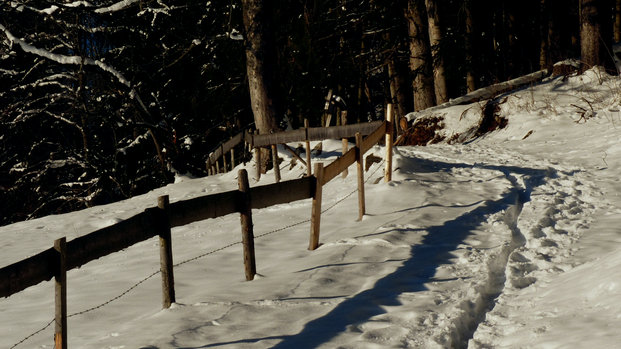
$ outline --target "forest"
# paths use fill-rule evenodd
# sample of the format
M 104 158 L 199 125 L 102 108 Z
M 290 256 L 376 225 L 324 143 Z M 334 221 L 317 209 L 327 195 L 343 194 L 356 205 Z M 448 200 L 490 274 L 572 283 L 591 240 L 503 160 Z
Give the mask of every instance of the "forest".
M 386 104 L 394 103 L 397 119 L 485 86 L 547 68 L 550 73 L 555 62 L 570 58 L 578 60 L 583 70 L 600 64 L 616 75 L 612 44 L 621 41 L 621 0 L 501 0 L 492 2 L 475 0 L 398 0 L 394 1 L 250 0 L 209 1 L 183 0 L 12 0 L 0 2 L 0 225 L 115 202 L 173 182 L 175 173 L 206 176 L 205 160 L 214 148 L 240 131 L 257 129 L 262 133 L 301 127 L 307 118 L 312 126 L 325 126 L 324 107 L 328 94 L 338 101 L 339 108 L 348 110 L 348 123 L 382 120 Z

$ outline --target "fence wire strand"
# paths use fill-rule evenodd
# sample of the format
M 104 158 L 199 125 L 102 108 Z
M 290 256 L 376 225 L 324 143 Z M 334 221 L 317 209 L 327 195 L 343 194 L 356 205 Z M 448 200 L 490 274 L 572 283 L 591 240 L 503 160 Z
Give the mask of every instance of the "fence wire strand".
M 91 307 L 79 312 L 73 313 L 67 316 L 69 318 L 85 314 L 101 308 L 121 298 L 143 283 L 150 279 L 161 272 L 161 270 L 157 270 L 133 285 L 118 295 L 96 306 Z M 180 262 L 173 265 L 175 268 L 183 265 L 229 248 L 242 243 L 241 241 L 237 241 L 189 259 Z M 257 235 L 253 238 L 257 239 L 279 232 L 283 231 L 302 224 L 310 222 L 310 218 L 268 232 Z M 51 326 L 56 321 L 53 319 L 45 325 L 45 326 L 29 335 L 13 345 L 9 349 L 13 349 Z M 324 213 L 330 210 L 345 200 L 358 191 L 358 189 L 356 189 L 351 192 L 322 211 Z M 382 166 L 386 160 L 383 160 L 371 174 L 367 178 L 363 183 L 367 183 Z

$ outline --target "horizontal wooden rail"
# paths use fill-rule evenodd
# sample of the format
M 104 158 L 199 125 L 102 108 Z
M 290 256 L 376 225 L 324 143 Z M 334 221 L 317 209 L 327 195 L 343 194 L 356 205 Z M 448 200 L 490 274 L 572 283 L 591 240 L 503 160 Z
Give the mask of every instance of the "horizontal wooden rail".
M 209 158 L 208 160 L 210 164 L 215 164 L 218 159 L 235 147 L 244 140 L 246 134 L 245 132 L 241 132 L 236 135 L 216 148 L 214 151 L 209 154 Z
M 330 127 L 314 127 L 308 128 L 308 140 L 314 140 L 337 139 L 354 137 L 357 132 L 363 135 L 369 135 L 379 127 L 384 121 L 376 121 L 372 122 L 347 125 Z M 246 136 L 253 147 L 261 147 L 276 144 L 295 142 L 301 142 L 307 140 L 306 129 L 299 129 L 297 130 L 282 132 L 271 134 L 255 135 L 247 134 Z
M 30 257 L 0 269 L 0 297 L 7 297 L 13 294 L 35 285 L 43 281 L 48 281 L 53 278 L 58 267 L 57 251 L 53 248 L 49 249 Z
M 91 261 L 121 250 L 158 235 L 163 227 L 168 225 L 161 221 L 164 217 L 157 207 L 152 207 L 139 214 L 115 224 L 101 229 L 67 242 L 67 271 L 79 267 Z M 58 257 L 53 247 L 36 255 L 0 269 L 0 297 L 6 297 L 39 283 L 53 278 L 57 269 Z M 240 190 L 234 190 L 172 203 L 169 206 L 171 227 L 184 225 L 196 221 L 224 216 L 233 213 L 240 212 Z M 251 188 L 252 208 L 257 209 L 304 199 L 311 198 L 314 192 L 315 184 L 315 177 L 306 177 L 300 179 Z
M 121 250 L 158 235 L 161 226 L 158 222 L 161 216 L 156 213 L 159 208 L 149 208 L 143 212 L 128 219 L 67 242 L 67 271 L 81 266 L 91 261 Z
M 268 185 L 254 187 L 250 189 L 251 207 L 255 209 L 265 208 L 271 206 L 310 198 L 313 196 L 315 185 L 315 177 L 311 176 L 289 181 L 276 183 Z
M 135 216 L 108 227 L 103 228 L 91 233 L 75 239 L 67 243 L 67 271 L 82 266 L 88 262 L 128 247 L 138 242 L 143 241 L 157 235 L 157 216 L 153 212 L 158 208 L 152 208 Z M 8 266 L 0 269 L 0 297 L 7 297 L 26 288 L 37 284 L 43 281 L 47 281 L 54 277 L 57 269 L 58 256 L 53 247 L 38 254 Z
M 187 200 L 171 203 L 169 207 L 170 213 L 170 223 L 171 227 L 182 226 L 196 221 L 219 217 L 238 212 L 238 190 L 234 190 L 195 198 Z

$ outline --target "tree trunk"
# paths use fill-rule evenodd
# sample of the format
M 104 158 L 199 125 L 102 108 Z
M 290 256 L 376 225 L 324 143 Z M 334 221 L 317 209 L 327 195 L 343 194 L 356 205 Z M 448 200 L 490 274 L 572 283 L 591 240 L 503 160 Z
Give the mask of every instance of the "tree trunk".
M 582 63 L 581 68 L 582 73 L 596 65 L 601 65 L 600 48 L 601 29 L 599 19 L 600 0 L 580 0 L 580 24 L 581 58 Z
M 390 57 L 388 60 L 388 72 L 389 76 L 391 97 L 391 101 L 395 107 L 396 116 L 395 120 L 398 121 L 406 115 L 405 96 L 402 88 L 401 77 L 397 68 L 394 57 Z
M 271 34 L 268 28 L 269 23 L 268 12 L 262 0 L 242 0 L 243 19 L 246 37 L 246 61 L 249 90 L 255 125 L 260 134 L 268 134 L 277 130 L 275 99 L 275 83 L 274 55 L 269 51 L 272 49 Z M 269 149 L 263 148 L 261 152 L 261 163 L 257 165 L 262 173 L 268 171 L 271 157 Z
M 467 93 L 474 91 L 476 88 L 476 81 L 474 73 L 473 58 L 474 48 L 473 44 L 474 39 L 473 34 L 473 25 L 472 4 L 472 0 L 468 0 L 464 2 L 464 7 L 466 18 L 466 25 L 465 48 L 467 69 L 466 78 Z
M 615 42 L 620 42 L 621 40 L 621 0 L 615 0 L 615 21 L 614 34 Z
M 540 54 L 539 65 L 540 69 L 544 69 L 548 67 L 549 63 L 549 47 L 548 32 L 550 20 L 549 11 L 546 0 L 541 0 L 540 3 Z
M 421 15 L 421 9 L 417 0 L 408 0 L 408 8 L 406 13 L 408 24 L 410 55 L 410 71 L 412 72 L 413 80 L 414 107 L 415 111 L 426 109 L 435 105 L 435 100 L 433 82 L 433 76 L 431 70 L 431 59 L 429 46 L 423 19 Z
M 276 109 L 274 105 L 274 74 L 273 65 L 268 60 L 274 55 L 270 55 L 271 41 L 271 34 L 267 28 L 269 21 L 266 8 L 262 0 L 242 0 L 243 12 L 243 19 L 246 36 L 246 62 L 250 96 L 252 109 L 256 127 L 262 135 L 277 130 L 276 119 Z
M 440 46 L 442 39 L 442 34 L 439 22 L 439 11 L 436 0 L 425 0 L 428 22 L 429 40 L 432 54 L 433 68 L 434 87 L 437 105 L 448 101 L 447 87 L 446 84 L 444 63 Z

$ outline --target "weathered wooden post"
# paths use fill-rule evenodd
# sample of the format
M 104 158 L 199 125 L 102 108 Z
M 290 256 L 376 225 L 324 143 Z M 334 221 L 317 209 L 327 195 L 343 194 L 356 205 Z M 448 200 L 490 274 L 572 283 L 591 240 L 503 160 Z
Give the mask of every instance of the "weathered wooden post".
M 231 148 L 230 152 L 231 162 L 231 170 L 233 170 L 235 166 L 235 159 L 234 148 Z
M 163 308 L 168 308 L 176 301 L 175 296 L 173 266 L 172 243 L 171 230 L 169 216 L 169 195 L 158 197 L 158 204 L 160 219 L 159 235 L 160 249 L 160 265 L 162 280 L 162 300 Z
M 66 238 L 64 237 L 54 241 L 54 248 L 58 253 L 58 269 L 56 270 L 55 281 L 55 336 L 54 334 L 55 349 L 67 349 L 67 283 L 66 272 L 67 268 L 66 253 Z
M 388 104 L 386 114 L 386 133 L 385 137 L 386 149 L 386 155 L 385 174 L 384 178 L 386 183 L 392 181 L 392 161 L 393 139 L 394 126 L 393 122 L 394 116 L 393 104 Z
M 223 144 L 221 144 L 221 151 L 223 162 L 223 173 L 226 173 L 227 171 L 228 165 L 227 167 L 226 153 L 224 151 Z
M 280 182 L 281 178 L 280 170 L 278 162 L 278 154 L 277 145 L 271 145 L 273 166 L 274 168 L 275 180 L 277 183 Z
M 359 218 L 357 219 L 362 220 L 363 216 L 365 213 L 365 205 L 364 182 L 364 168 L 363 159 L 364 155 L 362 151 L 362 136 L 360 133 L 356 133 L 355 137 L 356 139 L 356 150 L 357 166 L 358 184 Z
M 309 137 L 309 123 L 308 119 L 304 119 L 305 135 L 306 156 L 307 176 L 311 176 L 312 174 L 311 159 L 311 151 Z
M 248 281 L 253 280 L 254 276 L 256 273 L 256 267 L 254 245 L 253 226 L 251 208 L 251 199 L 249 189 L 248 175 L 246 169 L 241 169 L 238 173 L 238 184 L 240 193 L 239 208 L 242 232 L 243 254 L 246 280 Z
M 216 173 L 220 174 L 221 173 L 220 168 L 219 160 L 216 159 L 215 163 L 216 165 Z
M 311 224 L 310 238 L 309 245 L 309 250 L 315 250 L 319 245 L 320 226 L 321 216 L 322 191 L 324 172 L 323 163 L 316 163 L 315 166 L 315 189 L 312 201 Z
M 348 150 L 348 142 L 347 138 L 342 138 L 342 154 L 344 155 Z M 341 112 L 341 117 L 342 125 L 346 125 L 347 123 L 347 111 L 345 110 Z M 342 178 L 346 178 L 348 174 L 348 169 L 346 168 L 342 173 Z
M 208 176 L 212 175 L 211 166 L 211 161 L 209 157 L 206 161 L 206 169 Z

